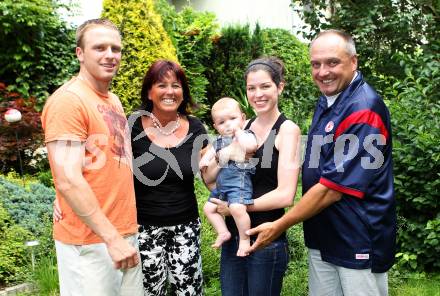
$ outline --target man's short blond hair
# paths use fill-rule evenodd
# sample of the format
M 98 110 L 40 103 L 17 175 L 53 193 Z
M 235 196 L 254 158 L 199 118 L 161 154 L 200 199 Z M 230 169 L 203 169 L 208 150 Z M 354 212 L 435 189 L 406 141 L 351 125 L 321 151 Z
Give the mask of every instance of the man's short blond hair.
M 120 32 L 116 25 L 114 23 L 107 19 L 101 18 L 97 19 L 91 19 L 86 21 L 77 28 L 76 33 L 76 46 L 81 48 L 84 49 L 84 43 L 83 41 L 85 32 L 90 29 L 97 26 L 103 26 L 116 31 L 120 34 Z

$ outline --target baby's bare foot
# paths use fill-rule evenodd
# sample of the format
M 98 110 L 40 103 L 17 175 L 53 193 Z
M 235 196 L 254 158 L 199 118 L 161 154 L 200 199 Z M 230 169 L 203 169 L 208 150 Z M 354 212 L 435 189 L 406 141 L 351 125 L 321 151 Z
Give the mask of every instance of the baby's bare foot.
M 240 239 L 239 243 L 239 247 L 236 255 L 240 257 L 244 257 L 249 255 L 250 254 L 246 251 L 249 249 L 250 245 L 250 239 Z
M 212 248 L 216 248 L 216 249 L 220 248 L 223 243 L 227 241 L 231 238 L 231 235 L 229 231 L 228 231 L 218 234 L 218 235 L 215 242 L 211 246 Z

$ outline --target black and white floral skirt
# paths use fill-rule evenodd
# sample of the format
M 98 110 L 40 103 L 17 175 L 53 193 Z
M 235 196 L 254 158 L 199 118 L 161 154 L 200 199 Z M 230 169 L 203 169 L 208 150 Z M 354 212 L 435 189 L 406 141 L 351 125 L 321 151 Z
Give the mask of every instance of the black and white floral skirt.
M 139 225 L 139 248 L 142 262 L 143 282 L 145 296 L 164 296 L 168 295 L 189 296 L 196 296 L 203 295 L 202 288 L 203 284 L 201 254 L 200 247 L 200 218 L 189 223 L 172 226 L 163 226 Z

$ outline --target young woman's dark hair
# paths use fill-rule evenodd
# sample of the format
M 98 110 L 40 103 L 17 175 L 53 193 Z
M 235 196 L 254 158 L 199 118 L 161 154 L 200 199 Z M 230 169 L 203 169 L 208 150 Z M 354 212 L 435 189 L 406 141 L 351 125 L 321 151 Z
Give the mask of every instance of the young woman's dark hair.
M 151 112 L 153 108 L 152 101 L 148 98 L 148 94 L 152 87 L 156 82 L 161 81 L 165 77 L 173 72 L 177 79 L 181 84 L 183 92 L 183 100 L 178 108 L 178 112 L 181 114 L 186 115 L 191 113 L 191 109 L 195 107 L 193 100 L 192 100 L 187 79 L 183 70 L 180 65 L 172 61 L 166 60 L 158 60 L 151 65 L 144 77 L 143 80 L 141 92 L 141 98 L 142 104 L 140 108 L 141 110 L 145 110 Z
M 273 81 L 278 88 L 281 82 L 285 83 L 284 77 L 285 71 L 284 64 L 279 58 L 271 56 L 266 57 L 262 57 L 254 60 L 249 63 L 246 69 L 244 76 L 245 81 L 247 81 L 247 77 L 250 72 L 254 72 L 259 70 L 263 70 L 267 72 L 271 77 Z

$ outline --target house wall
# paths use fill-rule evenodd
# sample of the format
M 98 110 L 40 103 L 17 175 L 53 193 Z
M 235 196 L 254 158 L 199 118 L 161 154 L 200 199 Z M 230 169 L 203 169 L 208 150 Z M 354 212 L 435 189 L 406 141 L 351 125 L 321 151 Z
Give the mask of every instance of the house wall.
M 290 8 L 291 0 L 169 0 L 175 6 L 178 11 L 188 4 L 196 10 L 201 11 L 209 11 L 215 13 L 219 22 L 223 26 L 233 24 L 242 24 L 249 23 L 253 27 L 257 21 L 262 28 L 283 28 L 295 33 L 296 29 L 302 24 L 300 19 L 294 12 L 292 6 Z

